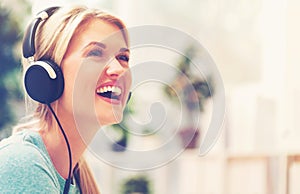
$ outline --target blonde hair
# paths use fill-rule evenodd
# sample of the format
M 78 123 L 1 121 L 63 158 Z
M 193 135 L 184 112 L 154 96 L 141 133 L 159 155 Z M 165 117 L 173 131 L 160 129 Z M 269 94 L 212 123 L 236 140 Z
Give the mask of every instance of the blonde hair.
M 50 17 L 39 25 L 35 38 L 36 52 L 34 56 L 34 60 L 41 59 L 50 59 L 59 65 L 62 61 L 72 38 L 76 33 L 80 32 L 82 26 L 93 19 L 99 19 L 116 26 L 121 30 L 125 41 L 128 46 L 128 35 L 125 26 L 121 20 L 111 15 L 97 9 L 93 9 L 82 6 L 71 7 L 64 7 L 60 8 Z M 54 118 L 46 104 L 37 103 L 34 113 L 27 117 L 26 122 L 21 123 L 14 127 L 14 132 L 26 129 L 32 129 L 36 128 L 49 129 L 56 127 L 57 129 L 57 125 L 54 121 Z M 81 193 L 87 194 L 94 193 L 100 193 L 97 187 L 97 185 L 84 158 L 82 157 L 79 162 L 74 174 L 76 180 L 80 187 Z M 30 65 L 23 59 L 23 69 L 25 70 Z M 57 111 L 58 101 L 52 103 L 53 110 Z

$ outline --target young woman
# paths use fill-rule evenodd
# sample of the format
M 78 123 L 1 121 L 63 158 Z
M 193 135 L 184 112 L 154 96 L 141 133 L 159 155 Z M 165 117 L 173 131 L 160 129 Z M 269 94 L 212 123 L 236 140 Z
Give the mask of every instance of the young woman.
M 15 127 L 15 133 L 0 143 L 0 193 L 100 193 L 83 156 L 84 152 L 94 135 L 101 126 L 113 124 L 119 122 L 122 118 L 123 111 L 127 101 L 131 84 L 131 76 L 129 70 L 129 53 L 127 32 L 123 23 L 120 19 L 98 10 L 78 6 L 76 7 L 65 7 L 50 9 L 42 16 L 37 17 L 38 23 L 34 33 L 30 32 L 32 37 L 24 37 L 30 41 L 35 40 L 33 49 L 23 45 L 23 50 L 33 50 L 33 56 L 28 59 L 52 61 L 58 65 L 63 76 L 63 86 L 59 86 L 62 92 L 52 103 L 40 100 L 34 112 L 26 122 Z M 42 65 L 41 69 L 46 70 L 51 78 L 53 70 L 49 70 L 48 64 Z M 23 70 L 27 73 L 32 64 L 25 61 Z M 41 83 L 37 83 L 38 91 L 44 87 Z M 32 89 L 25 84 L 27 92 Z M 98 122 L 90 122 L 95 118 Z M 86 108 L 92 105 L 92 109 Z

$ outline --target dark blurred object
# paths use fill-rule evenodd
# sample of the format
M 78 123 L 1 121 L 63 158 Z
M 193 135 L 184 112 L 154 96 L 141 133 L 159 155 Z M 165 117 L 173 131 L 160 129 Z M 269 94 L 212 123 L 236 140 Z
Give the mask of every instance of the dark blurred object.
M 204 111 L 205 107 L 205 103 L 209 98 L 213 96 L 214 89 L 213 91 L 212 77 L 208 75 L 202 75 L 198 72 L 193 72 L 196 68 L 194 67 L 193 60 L 201 51 L 196 50 L 193 46 L 189 46 L 183 56 L 179 59 L 177 64 L 178 72 L 175 76 L 174 80 L 171 86 L 167 86 L 163 89 L 168 98 L 169 98 L 178 105 L 182 103 L 178 100 L 182 100 L 184 112 L 187 116 L 186 117 L 188 125 L 180 130 L 178 135 L 180 136 L 184 148 L 191 149 L 196 147 L 198 140 L 200 136 L 200 129 L 194 126 L 195 120 L 197 120 L 195 117 L 199 116 L 199 113 Z M 205 63 L 205 61 L 202 62 Z
M 187 149 L 191 149 L 196 147 L 197 146 L 197 142 L 199 134 L 199 133 L 198 129 L 188 128 L 184 129 L 179 132 L 179 134 L 181 138 L 183 148 L 184 146 Z
M 135 176 L 128 179 L 124 182 L 122 189 L 122 194 L 149 194 L 151 193 L 150 188 L 150 183 L 147 177 L 143 175 L 141 176 Z
M 129 102 L 125 108 L 123 114 L 123 119 L 120 123 L 112 125 L 112 126 L 115 131 L 115 132 L 119 133 L 119 138 L 112 143 L 112 150 L 116 152 L 122 152 L 126 150 L 128 142 L 129 134 L 128 130 L 127 119 L 129 116 L 130 115 L 134 113 L 133 109 L 132 108 L 132 103 L 130 100 Z
M 6 136 L 11 132 L 5 129 L 9 123 L 10 125 L 14 120 L 14 114 L 11 105 L 13 101 L 22 98 L 22 93 L 20 79 L 21 75 L 20 66 L 20 59 L 14 55 L 15 46 L 21 40 L 21 35 L 18 23 L 5 8 L 0 6 L 0 51 L 0 88 L 0 139 Z
M 186 51 L 184 55 L 178 62 L 177 67 L 179 73 L 175 76 L 172 86 L 167 85 L 165 88 L 165 92 L 168 97 L 173 100 L 178 100 L 178 92 L 181 92 L 183 96 L 184 104 L 188 110 L 193 111 L 198 108 L 202 111 L 204 111 L 204 107 L 205 101 L 213 95 L 213 89 L 212 78 L 208 75 L 206 80 L 198 74 L 194 74 L 192 65 L 194 65 L 192 61 L 195 56 L 197 52 L 195 48 L 191 46 Z

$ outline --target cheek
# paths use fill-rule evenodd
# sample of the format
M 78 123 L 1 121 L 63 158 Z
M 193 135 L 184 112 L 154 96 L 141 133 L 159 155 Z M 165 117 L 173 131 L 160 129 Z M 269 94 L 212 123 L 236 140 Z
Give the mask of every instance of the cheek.
M 94 90 L 97 78 L 97 76 L 91 68 L 87 68 L 84 64 L 78 60 L 69 60 L 64 63 L 63 70 L 65 85 L 64 92 L 62 98 L 62 105 L 71 113 L 79 114 L 79 112 L 89 112 L 93 106 Z
M 68 96 L 72 95 L 79 96 L 83 99 L 90 100 L 94 97 L 96 85 L 99 78 L 103 70 L 103 65 L 99 64 L 99 63 L 92 60 L 91 60 L 86 59 L 79 62 L 80 61 L 73 60 L 73 64 L 71 61 L 67 64 L 70 66 L 68 66 L 64 69 L 65 85 L 66 92 L 69 93 Z
M 128 83 L 130 87 L 132 83 L 132 74 L 130 69 L 128 69 L 125 74 L 126 79 L 127 81 L 127 85 Z
M 124 82 L 127 90 L 130 90 L 132 83 L 132 75 L 130 69 L 127 69 L 124 73 L 119 80 L 119 82 Z

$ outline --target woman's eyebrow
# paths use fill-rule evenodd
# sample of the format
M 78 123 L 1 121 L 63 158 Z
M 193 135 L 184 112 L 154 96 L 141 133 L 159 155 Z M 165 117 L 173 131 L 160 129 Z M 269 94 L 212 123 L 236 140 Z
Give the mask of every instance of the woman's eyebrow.
M 120 48 L 119 52 L 129 52 L 130 54 L 130 50 L 127 48 Z
M 93 45 L 101 47 L 104 49 L 106 48 L 106 45 L 100 42 L 94 41 L 91 42 L 84 47 L 84 49 L 92 45 L 95 46 Z

